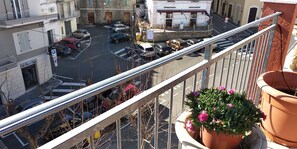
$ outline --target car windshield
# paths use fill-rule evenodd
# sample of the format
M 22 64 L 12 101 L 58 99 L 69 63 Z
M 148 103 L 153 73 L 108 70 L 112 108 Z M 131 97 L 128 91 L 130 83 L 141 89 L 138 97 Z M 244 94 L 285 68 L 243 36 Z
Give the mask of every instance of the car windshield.
M 152 48 L 147 48 L 146 51 L 154 51 L 154 49 Z

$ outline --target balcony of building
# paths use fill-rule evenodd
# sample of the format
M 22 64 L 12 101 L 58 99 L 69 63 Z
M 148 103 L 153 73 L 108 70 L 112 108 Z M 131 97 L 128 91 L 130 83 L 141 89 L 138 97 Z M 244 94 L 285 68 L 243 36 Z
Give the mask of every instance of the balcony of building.
M 180 145 L 176 137 L 175 131 L 173 127 L 176 119 L 182 112 L 186 110 L 184 103 L 186 94 L 194 90 L 210 87 L 224 86 L 228 88 L 232 88 L 238 91 L 247 91 L 247 97 L 253 99 L 255 104 L 258 104 L 261 89 L 256 86 L 256 80 L 260 74 L 271 69 L 268 63 L 275 51 L 274 41 L 284 42 L 289 36 L 285 30 L 288 29 L 283 16 L 288 15 L 277 11 L 255 21 L 224 33 L 174 53 L 132 69 L 102 81 L 98 82 L 66 95 L 0 121 L 0 135 L 2 136 L 29 124 L 45 118 L 66 108 L 83 102 L 107 90 L 125 83 L 143 79 L 149 79 L 154 77 L 151 75 L 165 73 L 166 65 L 184 56 L 205 47 L 204 60 L 177 73 L 149 84 L 146 89 L 132 98 L 101 114 L 95 116 L 89 120 L 77 127 L 41 146 L 40 148 L 70 148 L 74 146 L 79 148 L 83 148 L 82 142 L 89 142 L 87 147 L 92 148 L 102 148 L 106 147 L 113 148 L 176 148 Z M 213 52 L 213 44 L 222 39 L 227 38 L 252 27 L 260 27 L 260 31 L 217 53 Z M 98 131 L 102 131 L 102 135 L 98 140 L 98 137 L 93 137 Z M 283 55 L 288 50 L 283 49 Z M 284 32 L 287 36 L 282 36 Z M 273 61 L 278 61 L 278 59 L 273 59 Z

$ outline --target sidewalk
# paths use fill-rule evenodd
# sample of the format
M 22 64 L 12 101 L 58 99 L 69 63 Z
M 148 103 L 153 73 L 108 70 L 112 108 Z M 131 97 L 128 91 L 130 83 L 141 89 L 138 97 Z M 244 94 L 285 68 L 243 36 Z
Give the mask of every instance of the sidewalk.
M 32 99 L 36 98 L 41 97 L 47 93 L 48 93 L 53 89 L 57 87 L 63 83 L 63 81 L 55 78 L 52 78 L 43 84 L 37 86 L 33 88 L 29 91 L 28 91 L 24 94 L 14 100 L 16 106 L 22 102 Z

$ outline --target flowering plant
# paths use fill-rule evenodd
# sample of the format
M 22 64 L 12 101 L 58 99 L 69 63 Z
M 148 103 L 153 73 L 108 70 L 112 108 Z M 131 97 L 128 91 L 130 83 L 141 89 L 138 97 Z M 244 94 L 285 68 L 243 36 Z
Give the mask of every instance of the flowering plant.
M 197 128 L 201 128 L 202 125 L 206 130 L 211 131 L 215 131 L 219 134 L 220 133 L 235 135 L 244 135 L 251 130 L 254 125 L 261 122 L 261 118 L 265 120 L 266 116 L 263 112 L 254 105 L 251 101 L 246 99 L 246 93 L 239 93 L 234 90 L 226 90 L 225 87 L 220 86 L 219 88 L 204 89 L 200 91 L 195 91 L 188 94 L 187 97 L 186 105 L 190 107 L 192 114 L 190 118 L 191 120 L 187 122 L 186 126 L 189 131 L 193 131 Z

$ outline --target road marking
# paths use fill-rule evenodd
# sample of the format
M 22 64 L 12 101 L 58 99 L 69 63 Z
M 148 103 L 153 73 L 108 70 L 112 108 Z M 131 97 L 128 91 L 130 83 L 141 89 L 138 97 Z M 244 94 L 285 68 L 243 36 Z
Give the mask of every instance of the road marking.
M 53 74 L 53 76 L 66 79 L 73 80 L 75 79 L 73 78 L 67 77 L 59 75 Z
M 60 96 L 44 96 L 43 98 L 46 100 L 50 100 L 58 98 Z
M 115 52 L 113 53 L 116 54 L 117 54 L 125 50 L 125 48 L 119 50 Z
M 82 83 L 72 82 L 65 82 L 60 85 L 71 86 L 86 86 L 86 83 Z
M 73 89 L 53 89 L 52 92 L 61 92 L 59 93 L 64 92 L 73 92 L 75 90 Z
M 7 134 L 1 137 L 4 138 L 5 138 L 11 135 L 15 135 L 14 136 L 19 142 L 23 147 L 27 145 L 28 145 L 28 143 L 24 143 L 17 135 L 15 132 L 14 130 L 14 132 Z

